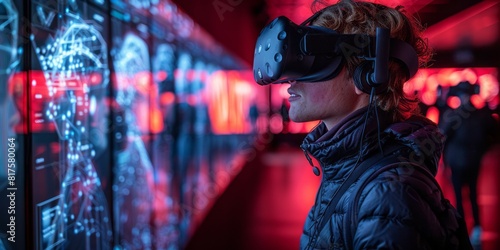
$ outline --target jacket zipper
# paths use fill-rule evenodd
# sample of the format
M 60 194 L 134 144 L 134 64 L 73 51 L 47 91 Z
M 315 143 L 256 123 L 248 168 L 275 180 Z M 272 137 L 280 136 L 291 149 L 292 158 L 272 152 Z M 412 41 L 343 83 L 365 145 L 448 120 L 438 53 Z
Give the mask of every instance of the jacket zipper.
M 302 149 L 304 153 L 306 158 L 311 166 L 313 170 L 313 173 L 317 176 L 321 175 L 320 174 L 320 171 L 318 167 L 314 165 L 311 158 L 309 154 L 305 148 L 301 146 L 301 150 Z
M 311 235 L 308 243 L 306 249 L 312 249 L 316 246 L 317 242 L 317 239 L 319 232 L 317 232 L 318 216 L 318 210 L 320 205 L 320 201 L 318 199 L 321 195 L 323 187 L 323 181 L 322 181 L 319 188 L 318 192 L 316 194 L 315 202 L 312 213 L 313 213 L 313 219 L 312 217 L 314 227 L 313 234 Z M 308 152 L 305 147 L 301 146 L 301 148 L 307 160 L 313 169 L 313 173 L 317 176 L 321 175 L 320 174 L 319 168 L 314 165 L 312 160 Z

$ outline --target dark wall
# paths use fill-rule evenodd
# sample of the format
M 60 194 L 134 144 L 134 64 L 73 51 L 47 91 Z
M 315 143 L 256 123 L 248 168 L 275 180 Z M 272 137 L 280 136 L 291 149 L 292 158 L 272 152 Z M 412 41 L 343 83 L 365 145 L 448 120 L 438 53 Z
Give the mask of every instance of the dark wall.
M 198 24 L 204 28 L 209 33 L 228 50 L 238 57 L 239 57 L 250 65 L 252 65 L 255 42 L 260 31 L 264 26 L 268 20 L 266 12 L 265 0 L 215 0 L 211 1 L 201 0 L 192 0 L 188 1 L 178 0 L 174 0 L 175 3 Z

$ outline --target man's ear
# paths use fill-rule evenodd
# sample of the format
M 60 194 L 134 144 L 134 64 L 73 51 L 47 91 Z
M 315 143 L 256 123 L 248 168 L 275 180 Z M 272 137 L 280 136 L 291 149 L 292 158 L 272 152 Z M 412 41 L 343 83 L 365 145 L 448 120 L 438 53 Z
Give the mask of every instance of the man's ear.
M 364 94 L 364 92 L 359 89 L 354 83 L 353 85 L 355 89 L 355 93 L 358 95 Z

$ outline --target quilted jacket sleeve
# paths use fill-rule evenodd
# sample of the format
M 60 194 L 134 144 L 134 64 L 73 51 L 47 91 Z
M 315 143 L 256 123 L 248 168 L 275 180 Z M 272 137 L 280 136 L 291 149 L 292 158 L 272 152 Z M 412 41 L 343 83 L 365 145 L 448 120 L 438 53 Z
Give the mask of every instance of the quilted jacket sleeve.
M 310 210 L 307 216 L 307 218 L 303 227 L 303 232 L 300 239 L 300 249 L 307 249 L 308 245 L 309 246 L 311 238 L 312 237 L 311 232 L 313 232 L 314 223 L 313 222 L 313 218 L 314 205 Z
M 405 176 L 395 170 L 383 174 L 378 178 L 372 181 L 364 190 L 359 202 L 358 222 L 353 239 L 354 249 L 403 249 L 407 250 L 416 249 L 440 249 L 444 243 L 445 233 L 436 214 L 439 214 L 441 197 L 438 188 L 429 180 Z

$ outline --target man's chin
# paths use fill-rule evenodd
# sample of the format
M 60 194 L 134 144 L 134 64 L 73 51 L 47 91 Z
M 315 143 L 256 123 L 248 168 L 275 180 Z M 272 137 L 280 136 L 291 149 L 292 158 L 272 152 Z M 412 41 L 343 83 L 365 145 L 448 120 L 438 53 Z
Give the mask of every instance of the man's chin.
M 290 120 L 296 123 L 301 123 L 311 121 L 302 117 L 298 117 L 292 116 L 290 114 L 289 118 L 290 116 Z

